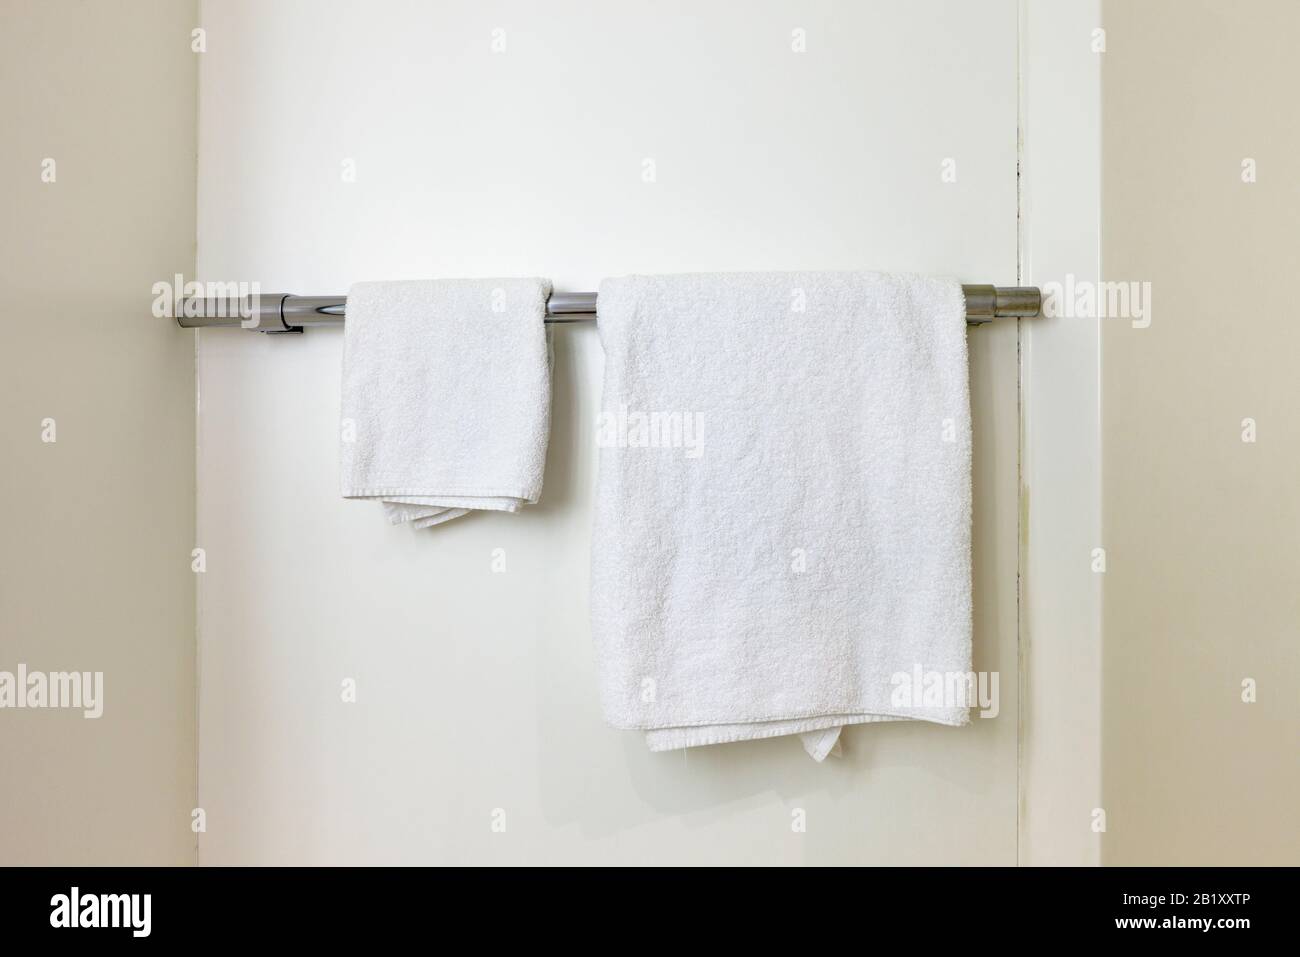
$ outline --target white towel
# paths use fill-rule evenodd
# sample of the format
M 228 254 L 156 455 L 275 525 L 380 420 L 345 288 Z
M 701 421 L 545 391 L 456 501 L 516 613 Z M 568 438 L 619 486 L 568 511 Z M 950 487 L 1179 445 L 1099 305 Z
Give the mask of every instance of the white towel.
M 423 529 L 476 510 L 515 511 L 536 502 L 541 492 L 550 418 L 550 375 L 549 342 L 544 321 L 551 283 L 541 279 L 458 279 L 357 283 L 349 290 L 345 328 L 342 387 L 341 468 L 343 497 L 382 500 L 389 520 Z
M 957 726 L 968 722 L 970 701 L 911 687 L 913 674 L 969 677 L 971 656 L 970 427 L 964 298 L 956 281 L 858 272 L 629 277 L 604 281 L 599 292 L 599 331 L 606 355 L 591 572 L 592 621 L 603 712 L 613 727 L 645 730 L 651 751 L 795 734 L 817 761 L 836 748 L 840 727 L 850 724 L 911 718 Z

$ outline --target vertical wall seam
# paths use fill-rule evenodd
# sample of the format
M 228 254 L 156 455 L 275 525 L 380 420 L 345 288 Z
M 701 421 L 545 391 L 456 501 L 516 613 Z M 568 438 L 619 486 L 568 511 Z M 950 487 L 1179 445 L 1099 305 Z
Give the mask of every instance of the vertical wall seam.
M 1018 437 L 1016 462 L 1017 478 L 1016 543 L 1016 663 L 1017 667 L 1016 800 L 1016 826 L 1015 843 L 1016 865 L 1020 866 L 1024 810 L 1024 791 L 1023 770 L 1024 762 L 1026 653 L 1023 644 L 1023 605 L 1022 596 L 1026 551 L 1023 546 L 1026 521 L 1026 491 L 1024 483 L 1025 411 L 1023 320 L 1016 320 L 1017 413 Z M 1019 0 L 1017 5 L 1016 118 L 1016 285 L 1023 285 L 1025 281 L 1025 219 L 1024 196 L 1025 156 L 1024 92 L 1026 0 Z

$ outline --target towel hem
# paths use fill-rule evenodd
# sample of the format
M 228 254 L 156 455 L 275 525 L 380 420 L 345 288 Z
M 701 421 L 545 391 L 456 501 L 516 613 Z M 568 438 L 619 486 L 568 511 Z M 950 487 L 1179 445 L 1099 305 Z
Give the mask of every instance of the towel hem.
M 367 498 L 397 496 L 443 497 L 456 496 L 508 498 L 518 499 L 529 504 L 535 504 L 541 492 L 530 492 L 516 488 L 504 489 L 497 489 L 468 486 L 367 486 L 365 487 L 344 489 L 341 494 L 345 498 Z
M 847 725 L 883 720 L 910 720 L 955 727 L 965 726 L 971 723 L 969 709 L 960 709 L 960 715 L 951 714 L 952 709 L 945 709 L 948 714 L 943 715 L 935 714 L 929 715 L 912 712 L 847 708 L 843 710 L 824 709 L 808 712 L 770 716 L 688 720 L 671 723 L 651 724 L 618 723 L 606 717 L 605 721 L 608 726 L 617 730 L 647 732 L 704 729 L 714 726 L 750 725 L 756 726 L 774 722 L 839 718 L 844 718 L 841 724 Z M 784 736 L 792 732 L 774 732 L 771 736 Z
M 752 723 L 753 727 L 726 734 L 709 735 L 709 725 L 680 725 L 661 728 L 623 730 L 641 730 L 647 732 L 647 748 L 654 753 L 663 753 L 697 747 L 802 735 L 808 733 L 786 728 L 765 729 L 760 726 L 765 722 L 726 722 L 727 725 Z M 896 715 L 880 713 L 860 713 L 856 714 L 835 715 L 838 723 L 825 729 L 813 729 L 821 731 L 861 724 L 914 720 L 951 727 L 966 726 L 970 721 L 950 721 L 937 718 L 924 718 L 911 715 Z M 651 740 L 650 733 L 656 731 L 692 731 L 700 733 L 698 737 L 685 742 L 676 741 L 666 744 L 657 744 Z

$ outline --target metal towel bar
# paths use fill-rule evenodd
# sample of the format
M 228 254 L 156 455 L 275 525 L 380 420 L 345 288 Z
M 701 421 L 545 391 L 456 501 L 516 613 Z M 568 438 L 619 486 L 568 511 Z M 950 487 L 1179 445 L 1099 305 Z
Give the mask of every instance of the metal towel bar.
M 345 317 L 346 297 L 301 296 L 277 293 L 259 295 L 255 308 L 243 310 L 247 317 L 225 300 L 204 299 L 200 309 L 182 309 L 176 321 L 184 328 L 238 326 L 266 333 L 299 333 L 309 326 L 342 323 Z M 990 285 L 963 285 L 968 325 L 978 325 L 1000 317 L 1028 318 L 1038 314 L 1041 307 L 1041 293 L 1037 287 L 997 287 Z M 553 292 L 548 302 L 546 322 L 557 324 L 593 320 L 597 313 L 597 292 Z M 198 315 L 184 315 L 193 311 Z

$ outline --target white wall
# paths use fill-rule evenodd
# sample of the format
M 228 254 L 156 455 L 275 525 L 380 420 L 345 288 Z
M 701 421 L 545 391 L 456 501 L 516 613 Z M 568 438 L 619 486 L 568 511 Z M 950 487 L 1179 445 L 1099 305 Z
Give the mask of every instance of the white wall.
M 0 334 L 0 670 L 103 672 L 103 717 L 88 720 L 75 710 L 0 710 L 0 865 L 181 865 L 195 862 L 196 839 L 189 826 L 195 801 L 194 575 L 189 569 L 194 530 L 194 348 L 190 336 L 151 314 L 152 283 L 194 269 L 196 62 L 189 45 L 198 5 L 180 0 L 90 3 L 0 1 L 0 178 L 5 190 L 0 226 L 0 279 L 5 309 Z M 54 419 L 54 442 L 42 442 L 42 421 Z M 45 159 L 54 160 L 52 182 L 41 179 Z
M 338 329 L 277 338 L 220 329 L 200 334 L 199 536 L 210 561 L 200 584 L 200 799 L 208 814 L 203 863 L 442 862 L 1014 863 L 1016 840 L 1016 326 L 1007 323 L 971 334 L 976 454 L 976 668 L 1002 672 L 1003 717 L 962 730 L 903 724 L 849 729 L 846 759 L 817 767 L 788 739 L 651 756 L 638 736 L 603 727 L 597 704 L 585 601 L 595 416 L 602 356 L 592 327 L 556 331 L 554 422 L 543 503 L 519 516 L 477 515 L 425 533 L 386 526 L 377 508 L 337 497 Z M 1017 4 L 1014 0 L 908 3 L 204 3 L 210 51 L 202 57 L 199 206 L 201 275 L 305 294 L 341 293 L 356 279 L 545 274 L 564 290 L 594 289 L 603 276 L 630 272 L 823 268 L 909 269 L 1011 285 L 1016 275 Z M 808 834 L 791 834 L 792 808 L 808 810 Z M 509 572 L 490 573 L 490 551 L 506 548 Z M 940 182 L 942 158 L 957 158 L 958 182 Z M 791 30 L 806 28 L 808 53 L 791 53 Z M 357 680 L 357 704 L 340 702 L 342 679 Z M 489 830 L 493 808 L 507 810 L 507 833 Z M 493 29 L 505 29 L 506 53 L 492 54 Z M 643 159 L 656 161 L 657 183 L 642 182 Z M 357 182 L 341 181 L 344 160 L 355 160 Z
M 1028 865 L 1096 865 L 1101 861 L 1101 834 L 1093 829 L 1094 811 L 1101 806 L 1101 576 L 1092 570 L 1092 552 L 1101 542 L 1100 344 L 1097 319 L 1042 316 L 1021 322 L 1021 497 L 1020 634 L 1022 703 L 1020 863 Z M 1025 284 L 1063 283 L 1069 274 L 1090 283 L 1099 278 L 1101 159 L 1101 55 L 1093 50 L 1093 32 L 1100 22 L 1100 0 L 1021 0 L 1023 158 L 1021 179 L 1022 275 Z

